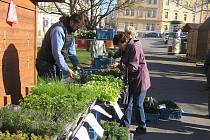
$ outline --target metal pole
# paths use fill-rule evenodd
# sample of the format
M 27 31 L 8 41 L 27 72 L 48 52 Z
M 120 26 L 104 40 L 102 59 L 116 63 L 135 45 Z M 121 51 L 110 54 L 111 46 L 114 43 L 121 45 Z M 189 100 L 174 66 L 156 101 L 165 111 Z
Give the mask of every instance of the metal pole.
M 201 5 L 200 18 L 200 24 L 202 22 L 202 18 L 203 8 L 203 3 L 204 5 L 203 1 L 204 0 L 201 1 Z

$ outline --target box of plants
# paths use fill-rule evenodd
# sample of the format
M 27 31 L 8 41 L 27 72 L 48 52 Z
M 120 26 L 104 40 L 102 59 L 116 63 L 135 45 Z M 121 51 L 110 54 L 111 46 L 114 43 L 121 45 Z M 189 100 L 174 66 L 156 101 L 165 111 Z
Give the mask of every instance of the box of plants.
M 144 107 L 146 120 L 147 123 L 152 123 L 157 124 L 159 120 L 160 116 L 159 110 L 158 107 L 158 101 L 154 98 L 150 96 L 146 97 L 145 97 L 144 103 Z
M 104 121 L 103 123 L 102 121 L 102 126 L 104 129 L 105 130 L 104 135 L 101 139 L 100 137 L 99 140 L 128 140 L 129 138 L 129 131 L 127 127 L 121 127 L 119 123 L 112 121 L 114 122 L 110 122 Z
M 161 105 L 165 105 L 166 108 L 160 110 L 160 118 L 163 119 L 181 119 L 182 114 L 182 110 L 181 109 L 177 104 L 172 101 L 168 100 L 162 100 L 164 101 L 160 101 L 159 104 Z
M 87 113 L 87 110 L 90 106 L 96 99 L 108 104 L 117 101 L 121 92 L 122 86 L 122 80 L 112 77 L 108 77 L 94 76 L 94 75 L 90 77 L 89 81 L 84 84 L 68 84 L 58 81 L 41 81 L 37 86 L 32 89 L 32 95 L 25 97 L 21 102 L 20 100 L 19 109 L 14 110 L 10 105 L 1 109 L 0 114 L 0 131 L 3 133 L 0 133 L 0 138 L 5 139 L 9 135 L 12 137 L 25 137 L 22 139 L 32 139 L 32 137 L 37 137 L 33 140 L 40 139 L 51 139 L 55 138 L 60 139 L 65 138 L 74 128 L 82 114 Z

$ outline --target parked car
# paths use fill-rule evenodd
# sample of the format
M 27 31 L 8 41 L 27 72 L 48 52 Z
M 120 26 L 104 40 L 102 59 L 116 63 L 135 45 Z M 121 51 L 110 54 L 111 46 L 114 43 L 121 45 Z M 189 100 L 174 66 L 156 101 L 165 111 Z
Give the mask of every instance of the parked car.
M 145 34 L 145 37 L 157 38 L 161 36 L 160 35 L 158 32 L 149 32 Z

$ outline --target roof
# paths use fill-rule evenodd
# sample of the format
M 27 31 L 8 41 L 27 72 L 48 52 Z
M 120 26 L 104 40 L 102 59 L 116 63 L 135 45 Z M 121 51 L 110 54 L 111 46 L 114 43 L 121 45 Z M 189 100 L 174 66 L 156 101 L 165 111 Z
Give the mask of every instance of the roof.
M 182 31 L 185 32 L 187 32 L 193 29 L 194 30 L 198 30 L 201 24 L 189 23 L 188 23 L 183 27 Z
M 210 16 L 199 28 L 199 30 L 204 31 L 209 31 L 210 29 Z

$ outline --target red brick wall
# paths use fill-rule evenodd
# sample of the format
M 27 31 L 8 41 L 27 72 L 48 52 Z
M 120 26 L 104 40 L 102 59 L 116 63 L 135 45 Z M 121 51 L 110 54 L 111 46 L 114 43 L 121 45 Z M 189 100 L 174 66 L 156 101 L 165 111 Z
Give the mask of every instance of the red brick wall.
M 11 26 L 6 23 L 7 13 L 9 4 L 7 0 L 1 0 L 0 3 L 0 61 L 0 107 L 4 105 L 4 98 L 6 94 L 9 102 L 11 97 L 12 102 L 16 102 L 20 98 L 25 96 L 25 87 L 28 86 L 34 85 L 36 80 L 35 68 L 34 64 L 35 60 L 36 44 L 36 31 L 37 7 L 29 0 L 15 0 L 18 19 L 18 24 L 14 24 Z

